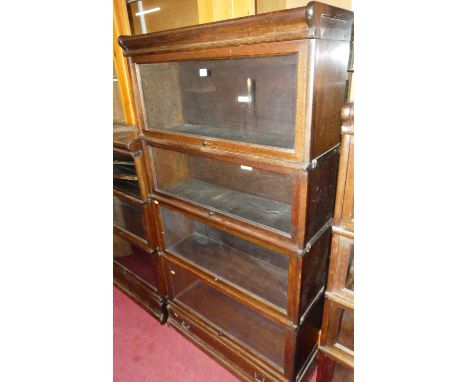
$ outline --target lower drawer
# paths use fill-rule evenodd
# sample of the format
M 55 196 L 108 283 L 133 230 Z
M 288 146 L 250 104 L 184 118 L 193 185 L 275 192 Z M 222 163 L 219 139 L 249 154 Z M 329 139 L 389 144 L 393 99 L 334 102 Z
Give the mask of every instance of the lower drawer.
M 169 303 L 168 311 L 169 313 L 168 324 L 175 328 L 192 342 L 210 355 L 239 378 L 244 381 L 263 382 L 286 381 L 285 377 L 259 360 L 251 360 L 242 355 L 242 349 L 240 349 L 218 330 L 202 320 L 185 311 L 181 308 Z
M 166 320 L 167 316 L 166 299 L 161 296 L 149 285 L 136 276 L 125 267 L 114 260 L 113 269 L 113 274 L 114 284 L 131 298 L 139 305 L 163 324 Z

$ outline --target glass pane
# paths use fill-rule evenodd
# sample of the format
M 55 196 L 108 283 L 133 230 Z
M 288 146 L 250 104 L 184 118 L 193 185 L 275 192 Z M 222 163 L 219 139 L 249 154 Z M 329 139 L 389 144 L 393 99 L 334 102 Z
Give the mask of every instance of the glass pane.
M 183 199 L 239 217 L 290 234 L 291 226 L 291 205 L 293 189 L 293 176 L 266 171 L 255 168 L 202 157 L 153 147 L 154 166 L 158 189 Z
M 152 256 L 137 247 L 130 244 L 130 243 L 116 235 L 114 235 L 114 251 L 113 256 L 114 260 L 151 285 L 156 286 L 156 281 L 154 269 L 153 267 Z
M 242 304 L 226 296 L 190 273 L 173 264 L 167 264 L 174 295 L 175 302 L 179 302 L 196 312 L 225 334 L 230 336 L 282 368 L 284 367 L 284 353 L 285 329 L 262 315 L 248 308 Z
M 204 61 L 190 61 L 139 65 L 141 84 L 146 112 L 148 128 L 248 143 L 294 150 L 295 136 L 295 115 L 297 72 L 297 54 L 277 56 Z
M 137 34 L 148 33 L 194 25 L 199 23 L 198 4 L 198 0 L 144 0 L 131 2 L 128 7 L 129 19 L 132 26 L 132 30 L 133 34 Z
M 349 252 L 350 250 L 349 259 L 349 265 L 347 271 L 346 281 L 345 286 L 346 288 L 351 290 L 354 291 L 354 243 L 353 241 L 350 245 Z
M 354 240 L 350 238 L 344 236 L 340 236 L 338 240 L 338 258 L 337 258 L 339 270 L 337 278 L 337 283 L 336 285 L 337 289 L 345 288 L 349 290 L 354 291 Z
M 331 306 L 327 337 L 327 343 L 328 345 L 337 347 L 344 351 L 350 352 L 354 352 L 354 312 L 345 309 L 338 306 L 332 302 Z
M 132 233 L 141 238 L 146 239 L 144 215 L 143 206 L 142 204 L 131 204 L 124 201 L 115 196 L 113 197 L 114 204 L 114 209 L 113 213 L 114 219 L 114 224 Z
M 181 214 L 160 206 L 164 229 L 164 234 L 166 249 L 198 267 L 237 288 L 251 293 L 273 304 L 286 311 L 287 307 L 288 273 L 289 257 L 256 245 L 229 234 L 188 218 Z

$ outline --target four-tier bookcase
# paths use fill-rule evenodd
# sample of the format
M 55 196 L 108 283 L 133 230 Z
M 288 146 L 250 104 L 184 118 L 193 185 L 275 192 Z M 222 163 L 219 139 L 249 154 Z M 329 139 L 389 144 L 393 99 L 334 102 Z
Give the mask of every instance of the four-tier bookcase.
M 135 36 L 120 36 L 119 42 L 129 62 L 137 112 L 143 163 L 148 181 L 147 220 L 155 226 L 149 232 L 156 259 L 161 262 L 167 289 L 168 323 L 243 381 L 300 381 L 315 361 L 323 308 L 340 146 L 340 110 L 346 95 L 347 73 L 353 22 L 353 13 L 313 1 L 305 7 L 231 20 Z

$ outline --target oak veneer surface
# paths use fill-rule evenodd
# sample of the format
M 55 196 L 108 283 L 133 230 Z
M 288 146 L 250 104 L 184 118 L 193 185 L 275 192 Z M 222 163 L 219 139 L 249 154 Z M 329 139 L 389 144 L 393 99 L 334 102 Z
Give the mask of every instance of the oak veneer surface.
M 129 151 L 135 151 L 139 148 L 138 133 L 138 129 L 136 126 L 124 125 L 114 125 L 113 132 L 113 139 L 114 147 L 122 148 Z
M 333 39 L 351 41 L 351 27 L 354 18 L 352 12 L 317 2 L 311 2 L 304 7 L 229 20 L 135 36 L 120 36 L 118 40 L 119 44 L 123 49 L 126 56 L 133 56 L 157 52 L 175 51 L 184 49 L 189 50 L 198 49 L 208 46 L 236 46 L 241 41 L 248 44 L 276 41 L 286 41 L 309 38 Z

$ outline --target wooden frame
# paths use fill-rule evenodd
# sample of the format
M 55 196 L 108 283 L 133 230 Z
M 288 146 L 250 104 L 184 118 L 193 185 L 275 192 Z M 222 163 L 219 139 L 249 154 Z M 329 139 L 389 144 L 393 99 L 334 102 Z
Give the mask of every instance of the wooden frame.
M 308 60 L 308 45 L 306 41 L 288 41 L 280 43 L 259 44 L 254 47 L 250 46 L 241 46 L 226 48 L 205 49 L 200 51 L 184 52 L 177 52 L 166 54 L 138 56 L 132 59 L 132 72 L 138 83 L 137 105 L 142 105 L 138 108 L 139 122 L 142 132 L 146 137 L 170 140 L 195 147 L 205 147 L 242 153 L 249 153 L 253 151 L 258 155 L 275 157 L 286 160 L 303 161 L 303 158 L 308 157 L 308 148 L 305 142 L 309 140 L 304 137 L 307 132 L 306 126 L 310 125 L 310 121 L 305 120 L 305 105 L 307 90 L 305 76 L 307 72 Z M 179 133 L 173 133 L 169 131 L 149 129 L 148 125 L 141 86 L 141 79 L 138 68 L 142 64 L 158 63 L 191 60 L 220 60 L 227 57 L 231 58 L 262 57 L 287 54 L 297 54 L 298 60 L 296 106 L 295 137 L 294 150 L 274 148 L 264 146 L 207 137 L 200 137 Z
M 119 88 L 122 102 L 125 121 L 128 125 L 136 125 L 136 117 L 134 101 L 131 85 L 128 65 L 121 49 L 118 44 L 118 36 L 125 34 L 130 34 L 130 28 L 126 8 L 125 0 L 113 0 L 113 59 L 119 82 Z
M 134 163 L 140 194 L 135 196 L 114 188 L 113 196 L 131 205 L 142 207 L 142 221 L 145 237 L 140 236 L 114 223 L 113 229 L 114 235 L 138 248 L 151 257 L 151 268 L 155 281 L 155 285 L 151 285 L 140 277 L 140 275 L 127 268 L 114 258 L 113 262 L 114 284 L 131 298 L 162 323 L 167 319 L 166 302 L 167 287 L 163 268 L 158 245 L 154 206 L 148 199 L 148 187 L 141 154 L 141 144 L 138 138 L 138 129 L 134 126 L 127 126 L 115 125 L 114 134 L 113 151 L 121 157 L 127 158 Z
M 334 217 L 333 236 L 325 305 L 324 309 L 320 347 L 318 382 L 333 382 L 336 365 L 339 364 L 345 368 L 340 371 L 342 375 L 340 381 L 352 381 L 354 366 L 354 346 L 343 346 L 340 342 L 339 337 L 343 331 L 348 343 L 354 335 L 354 324 L 350 322 L 349 315 L 353 315 L 354 309 L 354 270 L 351 289 L 346 286 L 351 261 L 354 267 L 354 260 L 350 258 L 354 245 L 354 123 L 354 103 L 349 103 L 342 108 L 342 151 L 340 159 L 335 211 Z M 344 323 L 346 314 L 348 314 L 345 326 Z M 342 371 L 348 369 L 348 372 Z

